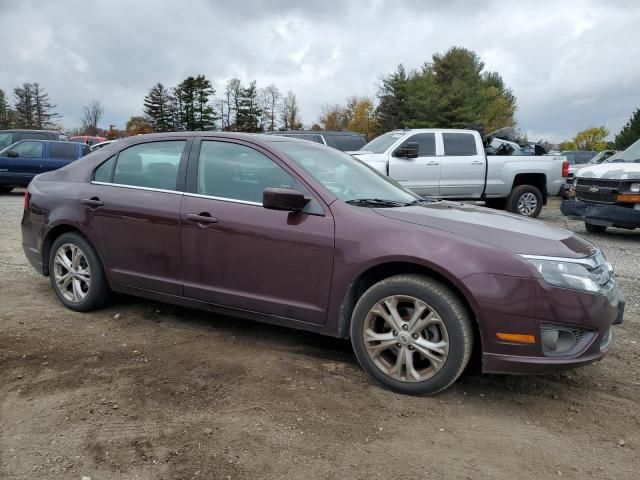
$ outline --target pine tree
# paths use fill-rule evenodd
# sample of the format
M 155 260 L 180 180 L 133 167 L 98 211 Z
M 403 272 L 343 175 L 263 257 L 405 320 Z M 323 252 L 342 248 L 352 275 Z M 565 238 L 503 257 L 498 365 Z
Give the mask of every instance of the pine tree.
M 407 101 L 407 91 L 408 77 L 404 67 L 401 63 L 395 72 L 386 77 L 382 78 L 382 84 L 378 92 L 379 102 L 377 109 L 377 115 L 380 131 L 384 132 L 405 126 L 406 121 L 409 117 L 409 104 Z
M 174 130 L 174 116 L 173 112 L 174 104 L 174 99 L 168 89 L 162 83 L 158 83 L 150 88 L 144 99 L 144 109 L 145 117 L 154 130 L 158 132 L 166 132 Z
M 12 114 L 10 106 L 6 98 L 5 92 L 0 88 L 0 129 L 7 129 L 11 127 L 11 120 Z
M 236 119 L 236 126 L 238 131 L 249 132 L 258 132 L 262 111 L 259 104 L 258 94 L 255 81 L 250 83 L 248 87 L 241 89 L 238 104 L 238 109 Z
M 615 137 L 614 141 L 616 149 L 624 150 L 640 138 L 640 108 L 638 108 L 627 123 Z
M 198 75 L 195 80 L 194 111 L 194 115 L 196 130 L 204 131 L 214 129 L 217 118 L 213 107 L 210 101 L 215 93 L 212 82 L 203 75 Z
M 14 87 L 15 107 L 15 123 L 17 128 L 35 128 L 37 129 L 50 128 L 54 126 L 52 120 L 60 116 L 52 110 L 57 106 L 52 104 L 51 105 L 48 95 L 42 87 L 37 83 L 24 83 L 22 86 Z

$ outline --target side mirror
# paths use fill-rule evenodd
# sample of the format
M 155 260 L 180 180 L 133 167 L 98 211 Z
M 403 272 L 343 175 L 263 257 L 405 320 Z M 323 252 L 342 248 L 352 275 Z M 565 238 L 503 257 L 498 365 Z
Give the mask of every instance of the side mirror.
M 409 142 L 403 146 L 398 148 L 394 153 L 396 157 L 407 158 L 417 158 L 419 155 L 419 144 L 416 142 Z
M 11 158 L 18 158 L 20 156 L 18 152 L 11 150 L 9 151 L 8 151 L 6 155 Z
M 310 200 L 300 192 L 294 189 L 269 187 L 263 191 L 263 207 L 267 209 L 295 212 L 301 212 Z

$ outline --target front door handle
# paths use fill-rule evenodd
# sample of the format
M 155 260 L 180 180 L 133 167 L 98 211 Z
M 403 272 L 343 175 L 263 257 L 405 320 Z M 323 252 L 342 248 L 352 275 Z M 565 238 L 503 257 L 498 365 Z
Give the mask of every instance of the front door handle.
M 476 160 L 471 162 L 472 165 L 481 165 L 485 162 L 483 162 L 479 160 Z
M 427 162 L 427 165 L 439 165 L 439 162 L 437 161 L 432 160 L 432 161 Z
M 217 218 L 213 217 L 207 212 L 202 212 L 199 214 L 190 213 L 185 215 L 185 218 L 189 221 L 199 224 L 204 225 L 213 224 L 218 222 Z
M 92 208 L 96 208 L 104 205 L 104 202 L 102 201 L 97 197 L 93 197 L 89 199 L 82 199 L 81 202 L 84 205 L 88 206 Z

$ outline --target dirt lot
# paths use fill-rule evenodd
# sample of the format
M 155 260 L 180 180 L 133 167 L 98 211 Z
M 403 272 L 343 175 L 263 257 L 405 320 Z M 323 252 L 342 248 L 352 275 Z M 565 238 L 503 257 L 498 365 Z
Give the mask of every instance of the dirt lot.
M 604 361 L 566 374 L 542 377 L 520 377 L 465 375 L 454 387 L 434 398 L 414 398 L 397 395 L 372 384 L 356 363 L 348 342 L 131 298 L 119 297 L 110 308 L 90 314 L 77 314 L 64 309 L 51 291 L 48 280 L 35 274 L 21 251 L 19 223 L 22 212 L 22 194 L 0 195 L 0 479 L 148 479 L 234 479 L 285 478 L 290 479 L 449 478 L 580 478 L 637 479 L 640 460 L 640 232 L 613 231 L 597 236 L 587 234 L 581 224 L 563 219 L 555 202 L 544 210 L 544 221 L 568 227 L 600 244 L 616 267 L 628 300 L 626 323 L 616 330 L 615 350 Z

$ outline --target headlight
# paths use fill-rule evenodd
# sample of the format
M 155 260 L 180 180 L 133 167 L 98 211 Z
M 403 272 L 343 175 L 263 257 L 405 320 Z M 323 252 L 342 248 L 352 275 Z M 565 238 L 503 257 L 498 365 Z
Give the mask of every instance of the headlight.
M 632 183 L 630 186 L 630 192 L 633 193 L 640 193 L 640 183 Z
M 602 294 L 607 293 L 612 287 L 614 282 L 612 274 L 613 270 L 610 263 L 605 261 L 601 253 L 589 259 L 571 259 L 548 257 L 541 257 L 521 255 L 533 264 L 546 283 L 554 286 Z

